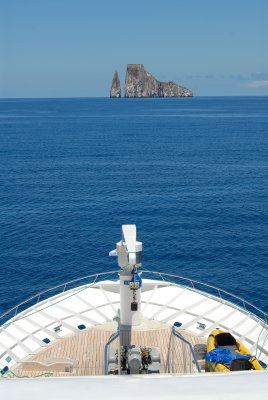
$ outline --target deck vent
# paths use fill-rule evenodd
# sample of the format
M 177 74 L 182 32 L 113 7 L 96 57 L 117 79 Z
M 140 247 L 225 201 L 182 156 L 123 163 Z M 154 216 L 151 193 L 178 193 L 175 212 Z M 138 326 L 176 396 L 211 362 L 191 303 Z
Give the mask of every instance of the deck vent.
M 176 322 L 173 324 L 175 325 L 173 326 L 178 328 L 182 326 L 182 323 L 180 322 Z
M 9 363 L 11 362 L 12 358 L 9 356 L 7 356 L 5 360 Z
M 86 329 L 86 326 L 84 324 L 81 324 L 76 327 L 80 330 L 82 330 Z
M 48 338 L 44 338 L 43 341 L 44 343 L 49 344 L 50 343 L 50 339 Z

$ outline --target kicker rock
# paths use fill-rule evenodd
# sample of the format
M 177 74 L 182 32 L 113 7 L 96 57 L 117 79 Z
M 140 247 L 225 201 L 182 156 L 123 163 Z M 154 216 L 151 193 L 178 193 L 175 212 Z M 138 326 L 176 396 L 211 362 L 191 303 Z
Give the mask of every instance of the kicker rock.
M 173 82 L 161 82 L 154 78 L 154 76 L 144 69 L 143 64 L 128 64 L 127 69 L 125 83 L 125 97 L 131 98 L 154 97 L 190 97 L 194 95 L 191 90 L 184 87 L 178 85 Z
M 117 71 L 115 71 L 114 74 L 112 84 L 110 91 L 110 97 L 113 98 L 120 98 L 121 96 L 121 90 L 119 77 Z

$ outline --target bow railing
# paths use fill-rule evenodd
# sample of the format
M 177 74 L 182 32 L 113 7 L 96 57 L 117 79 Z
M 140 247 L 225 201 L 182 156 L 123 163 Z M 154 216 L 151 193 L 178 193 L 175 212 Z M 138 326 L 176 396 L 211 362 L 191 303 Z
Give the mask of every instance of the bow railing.
M 230 304 L 237 307 L 237 309 L 246 311 L 248 313 L 261 319 L 266 325 L 268 320 L 268 314 L 250 302 L 236 295 L 212 285 L 196 280 L 179 275 L 155 271 L 150 271 L 143 268 L 142 273 L 143 278 L 166 282 L 166 284 L 171 284 L 186 287 L 194 292 L 201 293 L 224 304 Z M 59 296 L 63 293 L 72 290 L 76 291 L 80 287 L 92 287 L 106 280 L 118 281 L 118 270 L 112 270 L 114 271 L 103 272 L 89 275 L 71 280 L 40 292 L 34 295 L 14 306 L 0 316 L 0 326 L 4 325 L 8 320 L 12 319 L 12 322 L 21 313 L 30 307 L 35 306 L 47 299 L 52 297 Z

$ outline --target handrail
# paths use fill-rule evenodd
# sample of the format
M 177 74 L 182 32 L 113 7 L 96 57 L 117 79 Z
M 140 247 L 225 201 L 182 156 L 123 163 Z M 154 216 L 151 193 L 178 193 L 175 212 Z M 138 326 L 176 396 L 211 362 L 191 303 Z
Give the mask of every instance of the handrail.
M 193 357 L 193 359 L 197 368 L 198 372 L 201 373 L 201 369 L 199 365 L 195 355 L 194 352 L 192 344 L 184 338 L 182 334 L 177 331 L 176 332 L 176 327 L 182 326 L 180 325 L 182 324 L 175 322 L 172 328 L 172 332 L 174 336 L 175 336 L 180 340 L 187 344 L 189 347 Z
M 108 341 L 105 346 L 104 353 L 104 375 L 108 375 L 108 352 L 110 344 L 118 337 L 119 337 L 120 333 L 119 328 L 116 332 L 111 335 Z M 118 355 L 118 361 L 119 359 L 120 355 L 119 357 Z
M 27 303 L 36 298 L 40 298 L 43 294 L 47 293 L 59 288 L 63 288 L 64 289 L 61 293 L 65 292 L 68 285 L 77 282 L 87 279 L 95 277 L 94 283 L 97 279 L 100 276 L 113 274 L 118 272 L 118 270 L 112 270 L 114 271 L 103 272 L 89 275 L 71 280 L 42 291 L 37 293 L 34 295 L 19 303 L 11 308 L 7 311 L 0 315 L 0 320 L 6 315 L 17 309 L 21 306 Z M 40 301 L 36 302 L 39 303 L 39 302 Z
M 204 286 L 217 291 L 219 295 L 221 300 L 225 300 L 221 298 L 220 294 L 223 293 L 242 302 L 246 310 L 245 306 L 246 304 L 249 306 L 253 308 L 264 316 L 264 322 L 267 323 L 268 313 L 264 312 L 263 310 L 256 306 L 252 303 L 232 293 L 225 290 L 209 284 L 196 280 L 182 276 L 178 275 L 161 272 L 145 270 L 142 271 L 145 272 L 151 273 L 155 275 L 159 275 L 163 280 L 162 276 L 173 277 L 171 278 L 181 279 L 190 282 L 192 287 L 190 287 L 190 289 L 196 291 L 196 292 L 201 291 L 194 287 L 193 283 L 200 284 L 198 285 Z M 236 305 L 238 304 L 233 303 Z
M 246 305 L 252 309 L 256 312 L 262 315 L 263 322 L 267 323 L 268 314 L 250 302 L 246 300 L 239 296 L 233 294 L 225 290 L 209 284 L 196 280 L 182 276 L 163 272 L 153 271 L 142 269 L 143 274 L 150 274 L 155 275 L 165 281 L 163 277 L 174 278 L 177 280 L 182 280 L 191 284 L 188 286 L 184 283 L 169 282 L 175 285 L 181 285 L 187 287 L 191 290 L 198 292 L 202 291 L 193 285 L 197 284 L 216 291 L 218 296 L 212 294 L 210 295 L 219 298 L 223 303 L 231 301 L 223 298 L 222 295 L 226 295 L 237 301 L 242 302 L 244 310 L 254 315 L 253 312 L 247 309 Z M 40 303 L 40 297 L 43 295 L 53 291 L 57 289 L 63 288 L 63 290 L 55 295 L 58 295 L 66 291 L 71 284 L 92 278 L 95 279 L 91 282 L 87 284 L 92 285 L 102 282 L 96 280 L 100 277 L 106 276 L 118 273 L 118 270 L 112 270 L 114 271 L 103 272 L 89 275 L 71 280 L 62 284 L 57 285 L 53 287 L 40 292 L 34 295 L 14 306 L 7 311 L 0 315 L 0 321 L 6 316 L 14 311 L 15 311 L 15 316 L 17 315 L 19 307 L 24 305 L 35 299 L 37 299 L 36 305 Z M 231 304 L 233 304 L 240 308 L 243 308 L 235 302 Z

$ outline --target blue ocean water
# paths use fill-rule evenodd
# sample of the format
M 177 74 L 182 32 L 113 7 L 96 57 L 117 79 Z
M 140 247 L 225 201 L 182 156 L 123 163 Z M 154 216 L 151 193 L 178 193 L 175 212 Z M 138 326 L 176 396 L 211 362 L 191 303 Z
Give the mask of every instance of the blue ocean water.
M 74 278 L 116 268 L 116 258 L 108 258 L 108 252 L 121 237 L 121 223 L 137 223 L 138 239 L 144 242 L 143 262 L 144 268 L 175 273 L 204 281 L 240 295 L 267 311 L 268 274 L 267 270 L 268 252 L 267 222 L 268 208 L 268 97 L 199 97 L 180 99 L 40 99 L 0 100 L 0 261 L 0 313 L 41 290 Z

